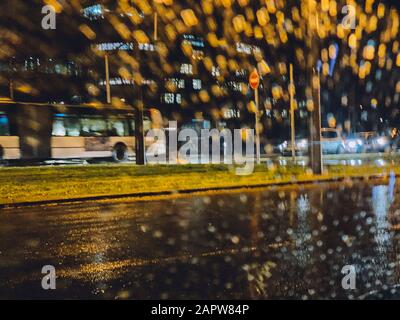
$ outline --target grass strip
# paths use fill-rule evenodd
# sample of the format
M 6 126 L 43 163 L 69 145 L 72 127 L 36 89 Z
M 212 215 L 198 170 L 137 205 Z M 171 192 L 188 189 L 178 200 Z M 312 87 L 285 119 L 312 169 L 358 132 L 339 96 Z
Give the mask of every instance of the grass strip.
M 38 167 L 0 168 L 0 204 L 10 204 L 14 203 L 83 198 L 88 197 L 170 191 L 215 188 L 225 188 L 241 186 L 249 186 L 287 182 L 309 182 L 347 177 L 386 175 L 391 171 L 400 174 L 400 167 L 389 165 L 379 167 L 372 165 L 365 165 L 356 167 L 339 165 L 327 167 L 323 175 L 312 175 L 309 169 L 299 166 L 293 166 L 257 165 L 253 174 L 246 176 L 237 176 L 232 166 L 222 165 L 181 165 L 169 166 L 165 165 L 139 166 L 128 164 L 117 165 L 111 164 L 101 165 Z

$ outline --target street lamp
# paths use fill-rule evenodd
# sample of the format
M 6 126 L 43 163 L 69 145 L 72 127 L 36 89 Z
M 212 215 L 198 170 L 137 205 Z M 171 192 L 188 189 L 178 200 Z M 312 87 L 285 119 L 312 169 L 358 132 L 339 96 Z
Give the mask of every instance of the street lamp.
M 109 55 L 107 51 L 105 51 L 104 59 L 105 67 L 105 82 L 106 88 L 106 100 L 107 104 L 111 104 L 111 93 L 110 76 L 109 59 Z M 125 43 L 122 43 L 113 50 L 119 50 L 124 44 Z

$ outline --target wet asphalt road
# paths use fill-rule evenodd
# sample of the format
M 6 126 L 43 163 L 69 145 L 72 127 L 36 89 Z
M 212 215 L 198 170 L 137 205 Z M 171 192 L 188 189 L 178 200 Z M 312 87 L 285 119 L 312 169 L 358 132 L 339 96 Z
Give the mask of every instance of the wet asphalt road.
M 133 201 L 85 203 L 0 210 L 0 298 L 137 299 L 225 299 L 251 298 L 324 299 L 358 298 L 363 295 L 367 298 L 399 298 L 400 268 L 400 189 L 396 181 L 374 184 L 362 182 L 327 184 L 191 196 L 173 199 L 137 202 Z M 57 273 L 57 290 L 44 291 L 41 287 L 41 270 L 44 265 L 54 265 Z M 346 265 L 354 265 L 356 269 L 356 290 L 344 290 L 341 285 L 341 268 Z

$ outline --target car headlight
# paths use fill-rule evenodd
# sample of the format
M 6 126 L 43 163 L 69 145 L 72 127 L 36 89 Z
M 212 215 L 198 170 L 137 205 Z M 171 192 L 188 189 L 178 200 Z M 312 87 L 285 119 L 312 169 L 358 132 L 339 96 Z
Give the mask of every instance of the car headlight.
M 357 147 L 357 141 L 350 141 L 349 143 L 348 141 L 348 145 L 350 148 L 354 148 Z
M 303 140 L 299 141 L 296 145 L 297 147 L 301 149 L 306 148 L 307 148 L 307 142 L 306 140 Z
M 285 141 L 279 145 L 278 146 L 279 149 L 282 150 L 286 148 L 287 148 L 288 143 L 286 142 L 288 141 Z
M 387 141 L 386 140 L 384 137 L 381 137 L 376 140 L 377 144 L 381 145 L 385 145 Z

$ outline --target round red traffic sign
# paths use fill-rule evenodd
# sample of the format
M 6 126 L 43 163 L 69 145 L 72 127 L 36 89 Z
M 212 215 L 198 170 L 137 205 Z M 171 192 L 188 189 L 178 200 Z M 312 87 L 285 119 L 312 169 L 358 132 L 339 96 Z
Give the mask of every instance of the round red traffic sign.
M 260 78 L 258 73 L 257 70 L 254 70 L 250 75 L 249 79 L 249 83 L 252 89 L 254 90 L 258 89 L 260 82 Z

